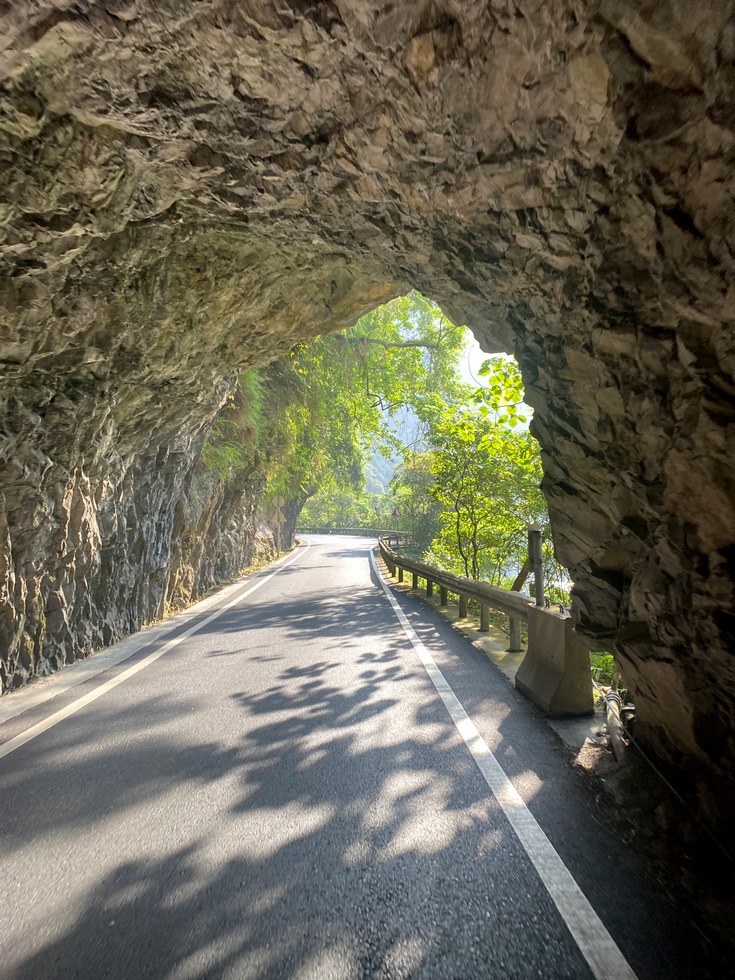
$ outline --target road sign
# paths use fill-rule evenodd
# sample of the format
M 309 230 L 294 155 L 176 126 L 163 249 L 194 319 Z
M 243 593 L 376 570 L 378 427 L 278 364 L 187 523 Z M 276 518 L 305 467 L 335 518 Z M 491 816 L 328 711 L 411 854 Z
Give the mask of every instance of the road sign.
M 280 495 L 276 495 L 271 502 L 271 507 L 268 516 L 269 521 L 274 524 L 280 525 L 287 521 L 282 509 L 286 504 L 286 499 Z

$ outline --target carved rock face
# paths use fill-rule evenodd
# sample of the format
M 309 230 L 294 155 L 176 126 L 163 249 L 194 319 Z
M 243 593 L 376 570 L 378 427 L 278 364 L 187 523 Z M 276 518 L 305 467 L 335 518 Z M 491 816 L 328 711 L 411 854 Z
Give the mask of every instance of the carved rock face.
M 735 760 L 732 637 L 735 615 L 733 186 L 735 39 L 731 2 L 665 0 L 569 0 L 368 2 L 89 0 L 0 4 L 0 347 L 5 495 L 0 517 L 0 578 L 5 684 L 88 651 L 154 616 L 183 559 L 182 541 L 192 528 L 247 550 L 232 498 L 216 513 L 192 512 L 198 447 L 236 369 L 270 360 L 302 338 L 349 324 L 368 309 L 415 286 L 471 327 L 486 349 L 514 351 L 521 364 L 543 454 L 557 550 L 576 580 L 579 626 L 619 652 L 647 741 L 664 757 L 696 763 L 702 775 L 702 807 L 715 819 Z M 248 519 L 256 487 L 241 487 L 236 501 Z M 237 566 L 209 559 L 207 582 Z

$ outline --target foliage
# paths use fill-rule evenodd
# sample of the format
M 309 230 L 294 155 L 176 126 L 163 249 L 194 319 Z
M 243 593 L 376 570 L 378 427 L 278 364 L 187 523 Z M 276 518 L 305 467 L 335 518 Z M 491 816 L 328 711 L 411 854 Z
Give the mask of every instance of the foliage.
M 442 529 L 434 546 L 449 556 L 459 558 L 462 574 L 500 584 L 516 570 L 511 568 L 517 555 L 525 550 L 526 525 L 542 519 L 545 512 L 544 501 L 538 488 L 541 476 L 539 458 L 535 443 L 527 432 L 516 432 L 475 412 L 447 407 L 435 425 L 433 435 L 435 446 L 433 461 L 434 484 L 431 493 L 442 506 Z
M 464 398 L 452 404 L 437 396 L 424 401 L 421 410 L 427 424 L 426 451 L 407 455 L 408 466 L 400 467 L 391 487 L 405 514 L 400 528 L 416 535 L 416 491 L 434 529 L 429 539 L 420 537 L 426 560 L 463 575 L 511 588 L 527 559 L 527 524 L 534 522 L 541 525 L 545 535 L 543 549 L 547 596 L 554 602 L 568 603 L 566 574 L 554 560 L 545 502 L 539 488 L 542 474 L 538 446 L 527 430 L 522 400 L 523 384 L 516 363 L 507 357 L 488 358 L 479 372 L 486 380 L 485 388 L 464 392 Z M 419 489 L 410 477 L 420 464 L 424 477 Z
M 319 493 L 305 504 L 299 519 L 301 525 L 317 527 L 365 527 L 376 526 L 375 506 L 380 507 L 380 495 L 367 493 L 361 490 L 341 488 L 330 481 L 329 486 L 322 486 Z
M 453 326 L 433 303 L 414 292 L 367 314 L 353 328 L 299 345 L 265 369 L 246 372 L 211 429 L 202 452 L 202 463 L 224 481 L 243 469 L 260 468 L 270 496 L 283 496 L 290 529 L 301 512 L 301 522 L 310 525 L 398 527 L 412 536 L 415 550 L 434 562 L 462 574 L 510 587 L 526 560 L 528 522 L 537 522 L 544 528 L 544 554 L 547 594 L 553 601 L 568 603 L 566 575 L 554 561 L 545 504 L 539 489 L 541 470 L 538 446 L 528 432 L 521 376 L 513 359 L 491 357 L 480 367 L 483 388 L 473 388 L 458 381 L 458 363 L 465 342 L 465 330 Z M 380 453 L 399 462 L 387 494 L 368 494 L 365 489 L 365 465 Z M 411 431 L 412 446 L 404 445 L 406 428 Z
M 524 390 L 521 376 L 515 361 L 505 357 L 495 357 L 485 360 L 477 373 L 488 382 L 473 393 L 472 400 L 482 417 L 492 417 L 496 423 L 505 424 L 513 428 L 520 423 L 527 423 L 527 418 L 521 411 Z
M 348 492 L 352 491 L 351 509 L 364 507 L 366 497 L 361 496 L 365 462 L 377 450 L 389 455 L 402 448 L 391 420 L 407 410 L 412 410 L 437 390 L 450 397 L 457 391 L 456 370 L 466 331 L 451 324 L 435 305 L 415 291 L 365 315 L 352 329 L 320 338 L 291 352 L 291 367 L 304 381 L 302 400 L 289 404 L 285 413 L 293 424 L 288 452 L 281 451 L 279 462 L 270 475 L 270 485 L 289 499 L 300 500 L 300 506 L 320 490 L 327 510 L 345 510 Z M 277 362 L 279 370 L 284 370 L 283 362 Z M 308 513 L 316 513 L 313 504 Z
M 604 652 L 590 652 L 590 658 L 593 677 L 599 683 L 608 687 L 612 682 L 613 676 L 616 670 L 616 665 L 612 655 Z
M 452 324 L 435 304 L 416 291 L 371 311 L 361 318 L 353 329 L 328 338 L 332 345 L 346 344 L 351 348 L 363 381 L 362 395 L 375 407 L 392 415 L 403 406 L 417 407 L 427 395 L 438 392 L 447 397 L 455 396 L 460 387 L 456 379 L 457 362 L 464 346 L 466 331 Z
M 235 471 L 251 468 L 257 458 L 257 445 L 264 426 L 263 405 L 260 375 L 255 369 L 243 373 L 234 392 L 229 395 L 226 402 L 209 431 L 201 452 L 200 458 L 203 465 L 222 480 Z
M 333 512 L 346 509 L 348 498 L 353 512 L 364 513 L 363 493 L 365 461 L 378 450 L 390 455 L 401 446 L 391 420 L 437 390 L 449 398 L 456 389 L 456 366 L 464 344 L 465 331 L 452 325 L 432 302 L 414 292 L 367 314 L 353 328 L 301 344 L 263 370 L 247 372 L 211 428 L 202 451 L 202 464 L 224 481 L 244 467 L 261 464 L 270 496 L 284 496 L 288 516 L 293 524 L 305 502 L 320 490 L 334 498 L 329 505 Z
M 412 549 L 418 553 L 426 551 L 441 529 L 441 505 L 431 492 L 434 485 L 433 456 L 432 451 L 418 451 L 406 450 L 403 463 L 398 468 L 390 487 L 393 505 L 398 508 L 400 515 L 396 518 L 397 529 L 407 532 L 412 543 Z

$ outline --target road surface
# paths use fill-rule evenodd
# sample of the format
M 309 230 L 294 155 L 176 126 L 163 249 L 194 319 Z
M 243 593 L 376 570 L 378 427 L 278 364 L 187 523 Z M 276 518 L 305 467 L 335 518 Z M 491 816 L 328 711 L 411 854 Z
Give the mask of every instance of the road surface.
M 0 975 L 4 978 L 366 978 L 689 978 L 709 975 L 699 957 L 696 934 L 637 866 L 541 717 L 469 643 L 421 601 L 402 594 L 391 601 L 371 558 L 372 541 L 313 536 L 282 562 L 226 589 L 177 618 L 0 701 L 0 910 Z

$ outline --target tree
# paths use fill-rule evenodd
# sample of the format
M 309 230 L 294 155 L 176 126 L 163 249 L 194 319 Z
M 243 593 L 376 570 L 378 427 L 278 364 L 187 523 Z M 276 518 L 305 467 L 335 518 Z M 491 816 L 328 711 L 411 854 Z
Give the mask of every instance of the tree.
M 404 531 L 410 536 L 412 550 L 420 554 L 428 549 L 441 529 L 441 504 L 432 493 L 434 482 L 434 455 L 432 451 L 407 450 L 404 455 L 404 461 L 398 468 L 390 486 L 392 503 L 400 509 L 400 515 L 397 519 L 397 529 Z
M 541 519 L 546 508 L 539 487 L 541 477 L 539 455 L 532 437 L 525 431 L 516 432 L 472 409 L 457 409 L 447 405 L 432 427 L 434 481 L 430 493 L 442 505 L 441 531 L 434 546 L 454 565 L 459 560 L 463 574 L 475 579 L 484 578 L 499 584 L 511 574 L 511 567 L 522 552 L 527 523 Z
M 380 495 L 366 493 L 363 489 L 341 487 L 328 477 L 320 487 L 319 493 L 307 501 L 299 517 L 302 526 L 327 527 L 368 527 L 375 524 L 375 507 L 380 505 Z
M 527 524 L 539 523 L 544 531 L 544 558 L 549 592 L 556 601 L 569 601 L 564 586 L 568 584 L 564 570 L 554 560 L 546 505 L 539 487 L 542 476 L 539 447 L 527 430 L 523 402 L 523 385 L 516 362 L 506 356 L 487 359 L 479 372 L 487 381 L 481 389 L 466 390 L 464 399 L 453 405 L 438 397 L 426 400 L 422 408 L 427 424 L 432 481 L 428 491 L 440 507 L 440 527 L 426 555 L 429 560 L 473 578 L 483 579 L 508 587 L 520 588 L 527 574 Z
M 290 360 L 277 362 L 276 370 L 295 373 L 301 384 L 301 396 L 288 405 L 284 413 L 293 421 L 288 446 L 280 445 L 275 468 L 270 475 L 269 486 L 293 503 L 294 513 L 299 513 L 308 499 L 321 490 L 324 495 L 352 493 L 355 505 L 362 491 L 365 460 L 377 450 L 389 454 L 403 449 L 391 421 L 409 410 L 417 420 L 422 400 L 438 391 L 449 397 L 458 390 L 456 374 L 458 360 L 464 345 L 465 331 L 450 323 L 435 304 L 414 292 L 367 314 L 352 329 L 320 338 L 292 350 Z
M 284 497 L 288 538 L 303 507 L 322 487 L 332 493 L 352 494 L 356 504 L 363 488 L 365 460 L 378 449 L 395 453 L 401 445 L 389 421 L 437 390 L 449 398 L 456 388 L 456 366 L 464 343 L 465 329 L 453 326 L 433 303 L 414 292 L 366 315 L 353 328 L 296 346 L 289 354 L 260 371 L 246 373 L 210 431 L 202 452 L 203 463 L 224 481 L 256 459 L 261 463 L 269 497 Z M 257 424 L 242 418 L 242 406 L 257 403 Z

